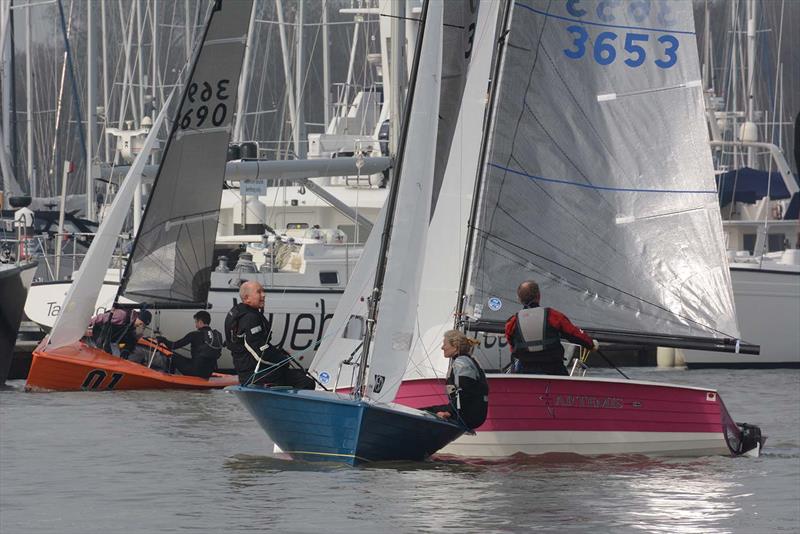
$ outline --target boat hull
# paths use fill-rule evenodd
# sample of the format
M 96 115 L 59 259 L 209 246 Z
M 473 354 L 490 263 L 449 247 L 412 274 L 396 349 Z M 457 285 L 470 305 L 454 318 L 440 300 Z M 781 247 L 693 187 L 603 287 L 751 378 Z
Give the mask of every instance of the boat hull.
M 33 357 L 26 384 L 26 390 L 69 391 L 147 390 L 156 389 L 198 389 L 221 388 L 239 383 L 237 377 L 230 375 L 215 375 L 208 379 L 191 376 L 168 374 L 109 354 L 99 349 L 80 342 L 57 348 L 44 350 L 44 341 L 33 353 Z
M 680 456 L 729 455 L 739 450 L 740 429 L 730 416 L 716 391 L 646 382 L 606 379 L 532 375 L 489 374 L 489 407 L 487 419 L 474 436 L 467 434 L 442 449 L 442 453 L 473 457 L 503 457 L 515 454 L 574 453 L 587 455 L 636 453 Z M 414 407 L 446 403 L 444 381 L 437 379 L 404 380 L 395 402 Z
M 35 273 L 36 261 L 17 265 L 0 265 L 0 322 L 0 385 L 4 384 L 8 376 L 23 312 L 23 304 Z
M 228 389 L 236 395 L 278 447 L 293 458 L 309 461 L 331 461 L 354 465 L 378 461 L 421 461 L 461 435 L 465 429 L 458 425 L 400 406 L 370 403 L 363 400 L 355 400 L 346 395 L 327 392 L 246 386 L 236 386 Z
M 800 269 L 771 270 L 767 268 L 759 269 L 754 265 L 749 268 L 730 268 L 735 304 L 743 340 L 760 345 L 760 355 L 752 355 L 685 350 L 684 354 L 687 368 L 800 368 L 800 290 Z

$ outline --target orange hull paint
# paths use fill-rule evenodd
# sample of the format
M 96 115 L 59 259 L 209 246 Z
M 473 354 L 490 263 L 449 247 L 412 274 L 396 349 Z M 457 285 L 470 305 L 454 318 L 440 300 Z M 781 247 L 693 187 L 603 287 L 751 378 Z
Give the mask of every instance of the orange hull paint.
M 117 390 L 173 389 L 197 389 L 220 388 L 239 383 L 237 377 L 232 375 L 214 375 L 208 380 L 198 377 L 168 374 L 109 354 L 99 349 L 80 342 L 50 350 L 43 350 L 45 340 L 33 353 L 33 358 L 25 390 L 73 391 L 90 390 L 96 391 Z

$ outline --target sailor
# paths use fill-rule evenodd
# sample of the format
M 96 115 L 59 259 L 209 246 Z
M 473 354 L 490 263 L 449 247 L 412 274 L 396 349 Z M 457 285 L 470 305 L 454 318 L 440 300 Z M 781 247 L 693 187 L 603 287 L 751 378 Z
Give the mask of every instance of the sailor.
M 468 337 L 458 330 L 450 330 L 445 332 L 442 346 L 443 356 L 451 361 L 446 384 L 450 404 L 446 405 L 433 406 L 423 409 L 435 414 L 439 417 L 460 422 L 471 429 L 479 427 L 485 420 L 487 415 L 489 390 L 486 376 L 478 363 L 471 355 L 475 346 L 479 344 L 478 340 Z
M 172 355 L 172 367 L 184 375 L 195 376 L 207 379 L 212 375 L 216 367 L 216 363 L 220 356 L 224 344 L 222 336 L 219 331 L 210 328 L 211 317 L 207 311 L 201 310 L 194 314 L 195 330 L 188 333 L 180 339 L 173 342 L 159 335 L 158 341 L 173 351 L 186 345 L 190 345 L 191 359 L 176 353 Z
M 92 339 L 97 346 L 109 354 L 117 354 L 124 359 L 128 358 L 135 349 L 139 338 L 143 337 L 145 326 L 150 324 L 153 315 L 147 310 L 134 310 L 117 308 L 96 315 L 91 319 L 90 324 Z
M 505 332 L 512 354 L 512 363 L 507 372 L 560 375 L 568 375 L 563 359 L 564 351 L 561 341 L 562 337 L 569 341 L 590 349 L 597 349 L 598 343 L 580 329 L 573 325 L 565 315 L 552 308 L 543 308 L 539 306 L 540 292 L 537 282 L 529 280 L 521 283 L 517 290 L 518 298 L 524 308 L 506 321 Z
M 226 343 L 232 355 L 234 366 L 241 384 L 248 382 L 257 371 L 263 371 L 253 383 L 280 384 L 284 382 L 284 376 L 287 367 L 284 355 L 269 344 L 271 325 L 264 315 L 265 295 L 263 286 L 256 280 L 243 282 L 239 291 L 241 302 L 233 306 L 225 320 Z

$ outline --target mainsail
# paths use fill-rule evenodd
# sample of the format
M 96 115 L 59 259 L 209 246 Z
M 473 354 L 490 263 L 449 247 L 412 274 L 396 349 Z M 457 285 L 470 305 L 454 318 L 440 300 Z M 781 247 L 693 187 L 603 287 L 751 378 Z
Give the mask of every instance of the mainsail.
M 677 336 L 738 337 L 738 332 L 706 130 L 691 3 L 680 1 L 644 2 L 556 2 L 525 0 L 510 5 L 505 48 L 498 79 L 469 257 L 464 312 L 486 320 L 503 320 L 520 308 L 514 291 L 521 281 L 534 278 L 542 288 L 542 305 L 557 307 L 583 328 L 652 332 Z
M 252 0 L 237 1 L 233 9 L 222 9 L 222 0 L 217 0 L 211 14 L 196 62 L 188 80 L 178 116 L 151 193 L 120 292 L 131 299 L 153 305 L 195 306 L 206 301 L 209 282 L 227 152 L 246 42 Z

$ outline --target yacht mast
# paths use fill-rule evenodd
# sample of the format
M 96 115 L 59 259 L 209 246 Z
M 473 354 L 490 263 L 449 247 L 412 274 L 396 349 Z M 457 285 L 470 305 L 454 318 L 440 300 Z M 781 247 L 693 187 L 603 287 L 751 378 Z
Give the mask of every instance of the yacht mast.
M 26 155 L 30 197 L 35 198 L 37 194 L 36 174 L 33 161 L 33 132 L 32 79 L 32 66 L 31 19 L 30 14 L 31 6 L 27 5 L 25 9 L 25 17 L 26 37 L 25 39 L 26 51 L 26 130 L 27 151 Z
M 97 112 L 96 92 L 97 88 L 97 53 L 95 39 L 95 0 L 87 0 L 87 39 L 86 43 L 87 53 L 87 104 L 86 113 L 87 117 L 86 130 L 87 141 L 86 146 L 86 217 L 91 220 L 96 220 L 94 194 L 93 165 L 96 134 Z
M 246 98 L 246 89 L 249 85 L 251 65 L 252 61 L 252 53 L 254 45 L 256 15 L 258 2 L 254 2 L 251 11 L 248 33 L 248 38 L 246 46 L 242 73 L 238 91 L 236 115 L 232 138 L 232 142 L 240 142 L 244 141 L 243 135 Z
M 296 43 L 295 72 L 295 88 L 296 94 L 295 101 L 296 109 L 295 113 L 296 121 L 294 132 L 294 137 L 295 153 L 296 159 L 305 159 L 307 153 L 306 142 L 306 128 L 304 112 L 304 104 L 303 100 L 305 79 L 306 59 L 304 39 L 304 6 L 305 2 L 299 1 L 296 6 L 296 27 L 295 31 Z

